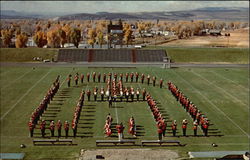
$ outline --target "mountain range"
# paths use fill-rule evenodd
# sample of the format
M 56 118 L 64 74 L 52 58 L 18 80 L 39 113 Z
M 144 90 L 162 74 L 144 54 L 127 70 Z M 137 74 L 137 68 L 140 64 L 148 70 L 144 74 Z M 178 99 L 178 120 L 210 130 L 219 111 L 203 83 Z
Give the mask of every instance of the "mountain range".
M 249 21 L 249 8 L 239 7 L 232 7 L 228 8 L 222 7 L 205 7 L 207 8 L 202 8 L 191 10 L 178 11 L 174 11 L 144 12 L 133 12 L 135 13 L 130 12 L 116 13 L 108 12 L 86 13 L 71 14 L 55 13 L 46 14 L 44 13 L 30 13 L 20 12 L 9 10 L 1 10 L 1 19 L 42 19 L 65 20 L 115 20 L 119 19 L 126 20 L 157 20 L 155 19 L 164 20 L 212 20 L 235 21 Z

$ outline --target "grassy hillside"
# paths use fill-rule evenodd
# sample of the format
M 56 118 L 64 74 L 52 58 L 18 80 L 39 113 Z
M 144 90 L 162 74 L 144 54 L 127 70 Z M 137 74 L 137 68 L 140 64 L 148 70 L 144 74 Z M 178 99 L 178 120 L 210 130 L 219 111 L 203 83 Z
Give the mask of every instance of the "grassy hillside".
M 0 61 L 3 62 L 29 62 L 33 61 L 33 58 L 36 57 L 40 57 L 44 59 L 51 59 L 55 57 L 56 54 L 57 56 L 57 49 L 38 48 L 37 48 L 1 48 Z
M 223 62 L 227 63 L 248 64 L 249 62 L 249 49 L 247 48 L 183 48 L 161 47 L 157 47 L 157 49 L 164 49 L 166 50 L 168 54 L 174 62 L 182 62 L 186 63 L 191 62 L 210 63 L 214 62 L 216 63 Z M 150 46 L 146 48 L 149 49 L 155 49 L 155 47 L 151 46 Z

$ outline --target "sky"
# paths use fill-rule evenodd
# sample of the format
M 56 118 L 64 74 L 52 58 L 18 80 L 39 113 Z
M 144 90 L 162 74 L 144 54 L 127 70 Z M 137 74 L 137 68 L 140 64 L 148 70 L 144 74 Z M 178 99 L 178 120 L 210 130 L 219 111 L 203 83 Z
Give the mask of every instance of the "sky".
M 1 1 L 1 10 L 12 10 L 25 12 L 36 13 L 66 13 L 64 14 L 73 13 L 86 13 L 107 12 L 141 12 L 164 11 L 190 10 L 199 8 L 210 7 L 249 7 L 249 1 Z

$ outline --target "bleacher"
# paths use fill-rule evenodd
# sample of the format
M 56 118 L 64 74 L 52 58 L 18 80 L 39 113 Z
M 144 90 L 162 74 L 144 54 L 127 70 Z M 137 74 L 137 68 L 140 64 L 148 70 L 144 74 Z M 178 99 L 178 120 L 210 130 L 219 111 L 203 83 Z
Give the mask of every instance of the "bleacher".
M 98 49 L 100 50 L 95 50 L 94 53 L 93 60 L 96 62 L 131 62 L 131 50 L 127 49 L 120 49 L 110 50 Z
M 136 50 L 136 62 L 149 62 L 147 61 L 154 62 L 163 62 L 163 57 L 167 57 L 166 56 L 165 50 Z
M 123 49 L 60 49 L 59 52 L 57 60 L 59 62 L 129 62 L 133 63 L 148 62 L 163 62 L 163 57 L 166 57 L 167 55 L 165 50 L 151 50 Z

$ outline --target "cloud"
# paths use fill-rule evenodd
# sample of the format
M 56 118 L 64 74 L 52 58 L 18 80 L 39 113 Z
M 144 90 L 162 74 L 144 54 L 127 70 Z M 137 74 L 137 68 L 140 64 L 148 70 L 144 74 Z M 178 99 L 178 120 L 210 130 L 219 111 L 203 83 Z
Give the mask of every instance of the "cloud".
M 245 7 L 249 6 L 249 1 L 1 1 L 1 10 L 12 10 L 30 12 L 50 13 L 54 12 L 69 13 L 83 13 L 83 12 L 87 13 L 104 12 L 140 12 L 165 11 L 188 10 L 199 8 L 210 7 Z

